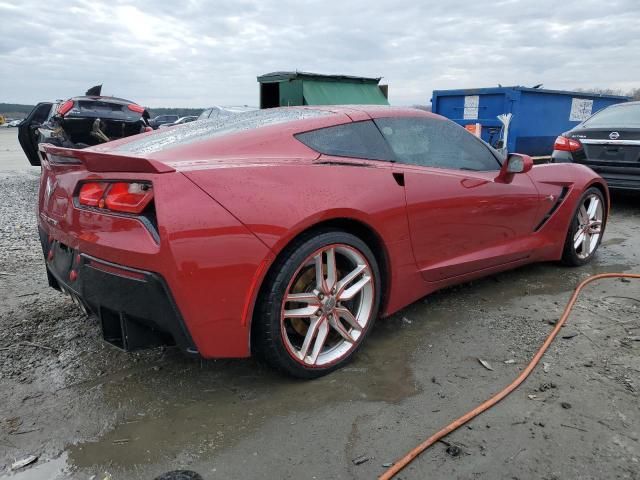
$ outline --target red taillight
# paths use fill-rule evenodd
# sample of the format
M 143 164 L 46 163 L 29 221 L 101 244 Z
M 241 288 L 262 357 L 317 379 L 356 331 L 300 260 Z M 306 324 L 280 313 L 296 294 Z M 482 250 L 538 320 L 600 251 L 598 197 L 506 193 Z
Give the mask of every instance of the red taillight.
M 555 141 L 554 146 L 554 150 L 571 151 L 576 151 L 582 149 L 582 144 L 577 140 L 570 138 L 562 136 L 558 136 Z
M 107 208 L 111 210 L 132 213 L 141 213 L 151 200 L 153 196 L 152 190 L 150 185 L 141 183 L 113 183 L 110 187 L 105 197 L 105 203 Z
M 81 188 L 79 194 L 79 204 L 86 206 L 104 208 L 104 200 L 103 198 L 106 190 L 109 184 L 101 182 L 93 182 L 89 183 L 84 183 Z
M 132 112 L 142 113 L 144 112 L 144 108 L 139 105 L 135 104 L 128 104 L 127 106 L 129 110 L 134 111 Z
M 114 183 L 100 182 L 88 182 L 81 185 L 78 201 L 80 205 L 91 207 L 95 207 L 112 211 L 137 214 L 141 213 L 151 201 L 153 197 L 152 185 L 139 182 L 118 182 Z
M 73 108 L 74 104 L 73 100 L 67 100 L 67 101 L 61 104 L 58 108 L 57 113 L 63 116 L 67 113 Z

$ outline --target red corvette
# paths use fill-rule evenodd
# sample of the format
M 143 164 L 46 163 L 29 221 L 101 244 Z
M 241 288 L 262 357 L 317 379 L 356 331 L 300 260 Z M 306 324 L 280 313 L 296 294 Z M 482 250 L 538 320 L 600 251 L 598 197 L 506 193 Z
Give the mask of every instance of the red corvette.
M 221 120 L 203 120 L 164 131 L 143 134 L 82 150 L 41 145 L 42 169 L 38 223 L 50 286 L 66 291 L 85 311 L 98 315 L 105 340 L 127 350 L 172 343 L 187 353 L 204 357 L 245 357 L 253 353 L 292 375 L 312 379 L 344 365 L 364 341 L 378 315 L 387 316 L 436 289 L 533 262 L 558 260 L 578 266 L 591 260 L 602 238 L 610 202 L 605 182 L 590 169 L 576 163 L 533 166 L 530 157 L 514 154 L 505 158 L 459 126 L 435 115 L 408 108 L 378 107 L 300 107 L 247 112 Z

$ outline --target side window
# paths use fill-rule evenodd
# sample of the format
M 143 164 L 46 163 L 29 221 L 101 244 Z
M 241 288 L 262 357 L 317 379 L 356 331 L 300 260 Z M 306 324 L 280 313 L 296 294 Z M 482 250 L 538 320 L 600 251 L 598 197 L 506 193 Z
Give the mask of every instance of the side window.
M 320 153 L 327 155 L 389 161 L 394 160 L 394 156 L 375 125 L 372 121 L 362 121 L 323 128 L 308 132 L 297 134 L 296 138 L 307 146 Z
M 44 123 L 51 115 L 51 111 L 55 112 L 57 108 L 57 104 L 45 103 L 41 103 L 36 106 L 29 114 L 29 120 L 34 123 Z
M 478 139 L 461 127 L 453 122 L 432 118 L 403 117 L 405 118 L 383 118 L 375 121 L 394 152 L 398 161 L 406 164 L 453 169 L 480 171 L 492 171 L 500 169 L 500 164 L 488 148 Z

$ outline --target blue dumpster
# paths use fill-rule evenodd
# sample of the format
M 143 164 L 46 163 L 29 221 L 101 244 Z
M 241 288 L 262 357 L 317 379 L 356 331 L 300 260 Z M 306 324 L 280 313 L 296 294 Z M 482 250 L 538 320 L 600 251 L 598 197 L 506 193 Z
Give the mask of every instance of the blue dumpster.
M 507 150 L 534 156 L 547 156 L 552 153 L 554 141 L 557 136 L 573 127 L 594 113 L 610 105 L 627 101 L 628 97 L 512 86 L 506 87 L 451 90 L 434 90 L 432 97 L 432 111 L 470 129 L 480 123 L 481 138 L 494 146 L 499 147 L 501 123 L 496 116 L 509 113 L 513 115 L 508 133 Z

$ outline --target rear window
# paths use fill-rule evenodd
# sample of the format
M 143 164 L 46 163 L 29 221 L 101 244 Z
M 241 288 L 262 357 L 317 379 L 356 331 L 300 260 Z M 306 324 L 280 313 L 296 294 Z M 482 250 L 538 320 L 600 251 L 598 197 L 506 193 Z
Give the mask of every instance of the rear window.
M 640 128 L 640 103 L 635 103 L 631 104 L 622 104 L 609 107 L 600 111 L 584 122 L 581 126 L 588 128 L 623 128 L 627 127 L 634 128 Z
M 147 154 L 175 147 L 194 143 L 258 128 L 299 120 L 332 114 L 326 111 L 310 109 L 286 108 L 288 109 L 275 109 L 259 110 L 185 123 L 174 128 L 164 130 L 126 143 L 119 146 L 113 150 L 134 154 Z
M 93 111 L 118 112 L 123 111 L 125 106 L 121 104 L 107 102 L 97 101 L 77 101 L 77 107 L 82 111 Z
M 388 147 L 379 130 L 372 121 L 363 121 L 361 122 L 351 123 L 324 128 L 296 135 L 297 139 L 314 150 L 322 154 L 345 157 L 350 157 L 377 160 L 393 160 L 393 155 Z

